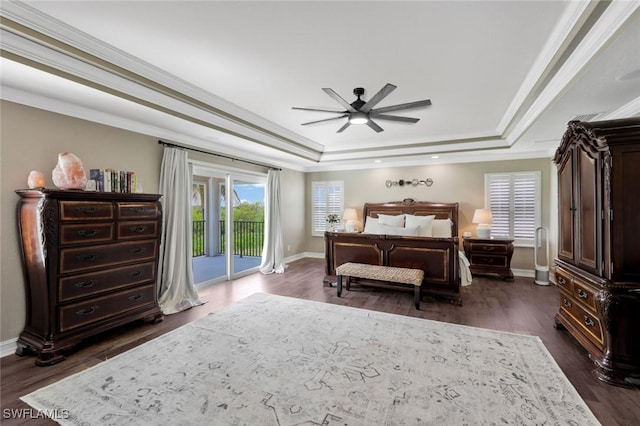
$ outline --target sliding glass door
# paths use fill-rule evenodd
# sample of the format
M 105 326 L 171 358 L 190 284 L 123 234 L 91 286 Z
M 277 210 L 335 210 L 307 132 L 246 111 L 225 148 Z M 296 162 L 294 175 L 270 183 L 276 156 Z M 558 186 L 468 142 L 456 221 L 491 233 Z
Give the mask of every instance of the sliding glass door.
M 228 280 L 257 271 L 261 261 L 262 246 L 264 239 L 264 213 L 266 177 L 226 171 L 208 166 L 194 164 L 192 207 L 193 235 L 193 272 L 196 285 L 206 285 Z

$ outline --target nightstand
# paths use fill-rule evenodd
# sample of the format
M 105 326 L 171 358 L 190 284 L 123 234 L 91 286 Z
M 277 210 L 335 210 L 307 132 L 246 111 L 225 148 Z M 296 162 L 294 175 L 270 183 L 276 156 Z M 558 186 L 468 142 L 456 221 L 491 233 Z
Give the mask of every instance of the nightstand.
M 497 275 L 508 281 L 514 281 L 514 276 L 510 267 L 511 260 L 514 250 L 513 239 L 503 238 L 488 238 L 464 237 L 463 242 L 465 255 L 470 263 L 470 269 L 473 275 Z

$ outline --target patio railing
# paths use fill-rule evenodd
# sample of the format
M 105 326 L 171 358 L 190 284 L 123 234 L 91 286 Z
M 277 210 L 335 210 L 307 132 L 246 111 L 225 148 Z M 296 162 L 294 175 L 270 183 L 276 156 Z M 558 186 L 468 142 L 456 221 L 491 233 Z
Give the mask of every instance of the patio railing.
M 233 238 L 234 244 L 233 251 L 233 255 L 244 256 L 261 256 L 262 252 L 264 237 L 264 222 L 246 221 L 233 221 Z M 205 221 L 193 221 L 193 257 L 205 255 Z M 220 221 L 220 234 L 217 239 L 219 243 L 218 249 L 221 254 L 226 252 L 226 235 L 224 221 Z

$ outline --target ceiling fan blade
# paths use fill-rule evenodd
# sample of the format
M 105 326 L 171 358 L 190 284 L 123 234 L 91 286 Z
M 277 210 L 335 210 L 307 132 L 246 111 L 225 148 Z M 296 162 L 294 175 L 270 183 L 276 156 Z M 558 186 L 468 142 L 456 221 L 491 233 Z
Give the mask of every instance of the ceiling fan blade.
M 322 90 L 335 100 L 341 105 L 349 112 L 356 112 L 355 108 L 354 108 L 345 100 L 336 93 L 333 89 L 329 88 L 323 88 Z
M 360 111 L 365 112 L 370 112 L 373 108 L 376 105 L 384 98 L 390 94 L 394 90 L 398 87 L 392 84 L 388 83 L 379 91 L 368 101 L 360 108 Z
M 390 106 L 378 108 L 371 112 L 378 113 L 382 113 L 396 111 L 405 109 L 409 109 L 428 106 L 431 105 L 431 101 L 428 99 L 426 100 L 418 101 L 401 104 Z
M 371 128 L 378 133 L 382 132 L 383 130 L 382 128 L 370 119 L 369 120 L 366 124 Z
M 303 123 L 300 125 L 307 125 L 319 123 L 329 121 L 340 119 L 348 116 L 348 114 L 345 114 L 340 116 L 319 120 Z
M 350 121 L 348 121 L 339 129 L 338 129 L 337 133 L 341 133 L 342 132 L 346 129 L 351 125 Z
M 295 110 L 314 111 L 324 112 L 337 113 L 344 113 L 347 111 L 341 111 L 325 109 L 312 108 L 300 107 L 293 107 L 291 108 Z
M 390 115 L 378 114 L 373 113 L 369 116 L 379 119 L 402 122 L 411 123 L 415 123 L 419 121 L 419 119 L 417 118 Z

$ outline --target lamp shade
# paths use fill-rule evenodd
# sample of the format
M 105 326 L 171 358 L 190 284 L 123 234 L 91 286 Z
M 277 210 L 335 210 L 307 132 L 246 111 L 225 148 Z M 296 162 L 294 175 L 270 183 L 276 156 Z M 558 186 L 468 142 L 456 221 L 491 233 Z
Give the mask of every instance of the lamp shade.
M 490 210 L 488 209 L 476 209 L 473 216 L 472 221 L 472 223 L 477 224 L 488 224 L 492 223 L 492 215 Z
M 492 221 L 492 215 L 490 210 L 486 209 L 476 209 L 471 222 L 479 225 L 476 229 L 476 234 L 478 238 L 490 238 L 491 230 L 490 224 Z
M 357 213 L 355 208 L 346 208 L 344 211 L 343 216 L 343 220 L 346 222 L 359 219 L 358 218 Z
M 355 208 L 345 208 L 343 215 L 343 219 L 345 223 L 345 230 L 348 232 L 358 232 L 358 216 Z

